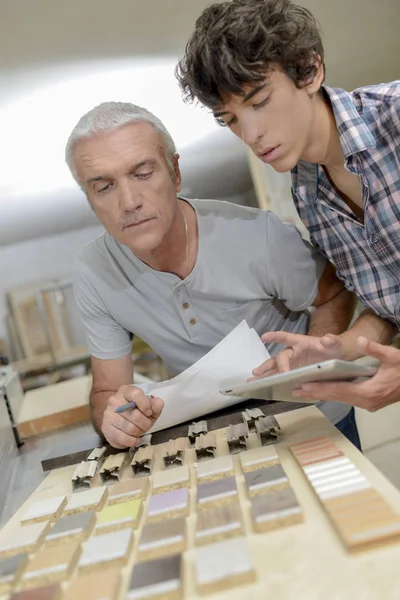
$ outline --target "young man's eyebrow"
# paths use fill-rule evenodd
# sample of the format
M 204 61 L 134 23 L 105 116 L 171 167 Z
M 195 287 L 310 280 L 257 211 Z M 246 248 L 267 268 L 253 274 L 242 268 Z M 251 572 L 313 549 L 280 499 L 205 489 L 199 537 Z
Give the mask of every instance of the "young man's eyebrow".
M 244 96 L 242 100 L 242 104 L 248 101 L 256 95 L 263 89 L 268 85 L 268 82 L 263 82 L 263 83 L 259 85 L 254 88 Z M 214 118 L 217 118 L 229 113 L 231 111 L 223 110 L 225 111 L 220 111 L 214 112 L 213 110 L 213 114 Z
M 243 97 L 242 103 L 244 103 L 246 102 L 255 96 L 260 91 L 268 85 L 267 81 L 262 83 L 254 88 L 247 94 Z

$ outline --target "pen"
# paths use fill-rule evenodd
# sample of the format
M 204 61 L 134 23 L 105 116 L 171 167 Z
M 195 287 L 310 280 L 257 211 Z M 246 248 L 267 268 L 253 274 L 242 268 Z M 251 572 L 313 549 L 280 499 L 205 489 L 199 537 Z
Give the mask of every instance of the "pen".
M 115 409 L 115 413 L 116 413 L 120 414 L 136 408 L 136 404 L 133 400 L 129 402 L 120 406 Z M 145 394 L 146 397 L 150 400 L 154 398 L 154 396 L 149 394 Z

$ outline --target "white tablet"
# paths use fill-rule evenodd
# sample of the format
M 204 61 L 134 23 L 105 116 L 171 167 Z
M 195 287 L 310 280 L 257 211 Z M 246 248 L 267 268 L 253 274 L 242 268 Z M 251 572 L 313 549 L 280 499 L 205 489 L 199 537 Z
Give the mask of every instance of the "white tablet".
M 335 381 L 351 381 L 360 378 L 372 377 L 378 371 L 375 367 L 339 360 L 330 360 L 307 366 L 282 373 L 250 381 L 226 380 L 220 383 L 220 394 L 238 396 L 245 398 L 285 401 L 296 401 L 300 403 L 315 403 L 315 400 L 300 398 L 294 398 L 292 394 L 293 390 L 300 388 L 302 384 L 310 382 Z

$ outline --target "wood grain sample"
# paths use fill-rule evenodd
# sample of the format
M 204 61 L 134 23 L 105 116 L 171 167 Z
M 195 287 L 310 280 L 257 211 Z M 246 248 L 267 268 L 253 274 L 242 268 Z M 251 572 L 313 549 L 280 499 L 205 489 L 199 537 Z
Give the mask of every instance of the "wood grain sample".
M 236 537 L 202 547 L 197 548 L 195 552 L 195 576 L 197 588 L 200 593 L 211 593 L 239 585 L 253 582 L 256 578 L 256 573 L 249 547 L 245 537 Z
M 232 503 L 197 512 L 196 520 L 195 541 L 197 545 L 202 545 L 222 540 L 226 538 L 233 537 L 244 534 L 243 519 L 239 502 L 236 501 Z
M 183 573 L 182 556 L 179 554 L 138 563 L 134 566 L 125 596 L 126 600 L 180 600 L 183 596 Z
M 295 494 L 292 488 L 288 488 L 277 491 L 265 493 L 251 498 L 251 512 L 253 527 L 256 532 L 262 532 L 302 522 L 303 518 L 302 511 Z
M 137 528 L 142 514 L 143 505 L 142 500 L 137 498 L 122 502 L 105 506 L 97 515 L 97 521 L 95 529 L 95 533 L 97 534 L 120 529 L 129 528 Z
M 124 502 L 127 500 L 137 498 L 146 498 L 150 485 L 150 479 L 147 477 L 142 477 L 140 478 L 136 478 L 129 480 L 123 481 L 109 488 L 108 504 L 112 504 L 120 502 Z
M 165 492 L 169 490 L 190 486 L 190 472 L 188 464 L 175 468 L 157 472 L 153 474 L 153 493 L 156 494 Z
M 88 489 L 90 489 L 92 485 L 93 479 L 96 473 L 98 466 L 97 461 L 92 460 L 90 461 L 82 461 L 76 468 L 74 473 L 72 477 L 72 485 L 73 491 L 78 491 Z
M 290 449 L 301 466 L 307 478 L 325 509 L 342 541 L 349 552 L 356 552 L 375 547 L 380 547 L 400 540 L 400 515 L 394 512 L 393 508 L 373 489 L 371 483 L 359 469 L 341 452 L 337 446 L 326 437 L 320 437 L 290 445 Z
M 251 496 L 273 490 L 281 489 L 289 486 L 289 482 L 285 472 L 281 465 L 276 465 L 271 467 L 249 471 L 244 474 L 246 489 L 249 496 Z
M 63 510 L 67 502 L 67 496 L 60 496 L 36 502 L 30 506 L 21 519 L 21 523 L 25 524 L 42 521 L 52 521 L 56 520 Z
M 183 465 L 185 452 L 186 442 L 185 438 L 179 438 L 175 440 L 169 440 L 168 444 L 167 444 L 163 455 L 163 459 L 165 466 L 176 465 Z
M 54 585 L 36 588 L 31 589 L 18 592 L 14 593 L 9 600 L 60 600 L 62 595 L 61 589 L 59 584 L 54 584 Z
M 98 510 L 104 505 L 107 497 L 107 488 L 97 487 L 85 491 L 73 494 L 66 505 L 64 511 L 63 516 L 67 516 L 73 514 L 83 511 Z
M 24 553 L 21 553 L 16 555 L 0 558 L 0 594 L 9 592 L 20 580 L 23 571 L 28 561 L 28 554 Z
M 240 452 L 247 449 L 247 438 L 249 433 L 248 429 L 247 424 L 243 423 L 238 423 L 240 424 L 231 425 L 227 428 L 226 437 L 229 449 L 232 454 Z
M 202 462 L 197 465 L 197 477 L 199 482 L 208 481 L 225 477 L 233 476 L 234 472 L 234 467 L 232 457 L 233 456 L 227 455 L 225 456 L 221 456 L 208 461 Z
M 18 430 L 21 436 L 24 440 L 36 436 L 75 425 L 90 422 L 90 412 L 89 405 L 86 403 L 82 405 L 64 409 L 50 414 L 18 422 Z M 78 461 L 68 458 L 69 464 L 74 464 Z M 49 367 L 52 363 L 49 354 Z M 82 460 L 81 454 L 77 460 Z M 25 412 L 22 417 L 26 418 Z M 32 393 L 31 389 L 28 393 Z
M 330 460 L 344 456 L 343 452 L 326 436 L 323 436 L 290 445 L 289 447 L 298 462 L 302 466 L 312 465 L 319 462 L 330 461 Z
M 215 434 L 209 433 L 205 435 L 201 434 L 195 438 L 195 446 L 194 444 L 197 459 L 200 460 L 204 458 L 212 458 L 215 456 L 215 452 L 217 445 L 217 439 Z
M 87 511 L 59 518 L 48 533 L 45 539 L 46 545 L 57 544 L 60 542 L 69 542 L 72 540 L 77 540 L 82 541 L 87 539 L 93 530 L 96 520 L 96 513 L 93 511 Z
M 43 522 L 15 527 L 7 532 L 2 531 L 0 535 L 0 557 L 21 553 L 31 553 L 35 551 L 42 542 L 50 528 L 50 523 L 48 522 Z
M 138 546 L 138 556 L 139 560 L 147 560 L 167 555 L 182 553 L 186 548 L 186 519 L 181 517 L 180 518 L 170 519 L 155 523 L 148 523 L 143 527 Z
M 122 475 L 123 471 L 124 464 L 129 454 L 121 452 L 117 454 L 109 456 L 105 459 L 100 469 L 100 477 L 103 484 L 107 483 L 107 484 L 119 482 Z
M 188 438 L 192 446 L 195 442 L 196 438 L 200 436 L 201 435 L 205 435 L 209 432 L 208 431 L 207 421 L 203 420 L 198 422 L 194 422 L 189 425 L 188 432 Z
M 240 460 L 243 472 L 255 470 L 265 467 L 273 466 L 279 464 L 279 459 L 276 450 L 274 446 L 268 446 L 266 447 L 256 448 L 240 453 Z
M 371 488 L 371 484 L 356 466 L 350 460 L 345 457 L 321 462 L 304 467 L 304 472 L 307 478 L 315 490 L 322 500 L 334 498 L 352 492 Z
M 181 516 L 187 516 L 189 509 L 189 503 L 190 497 L 188 488 L 182 488 L 156 495 L 152 495 L 149 502 L 147 514 L 147 518 L 149 522 L 154 522 L 169 518 L 173 518 Z
M 135 454 L 131 462 L 131 465 L 134 476 L 150 475 L 153 468 L 155 455 L 154 454 L 154 447 L 150 446 L 145 446 L 139 448 Z
M 129 529 L 122 529 L 114 532 L 93 536 L 83 545 L 83 551 L 79 563 L 79 571 L 85 571 L 97 569 L 102 569 L 106 566 L 122 566 L 127 563 L 133 544 L 133 532 Z
M 54 546 L 43 546 L 38 552 L 30 561 L 23 575 L 20 585 L 21 589 L 40 586 L 44 586 L 62 581 L 70 577 L 78 561 L 81 551 L 81 547 L 79 541 L 71 541 L 67 543 Z
M 68 587 L 63 593 L 62 600 L 116 600 L 121 584 L 121 576 L 118 569 L 108 569 L 103 572 L 99 571 L 85 575 L 82 575 L 77 578 L 72 580 Z
M 229 477 L 198 484 L 197 489 L 197 509 L 201 510 L 213 506 L 223 505 L 228 503 L 235 502 L 238 498 L 238 491 L 235 477 Z

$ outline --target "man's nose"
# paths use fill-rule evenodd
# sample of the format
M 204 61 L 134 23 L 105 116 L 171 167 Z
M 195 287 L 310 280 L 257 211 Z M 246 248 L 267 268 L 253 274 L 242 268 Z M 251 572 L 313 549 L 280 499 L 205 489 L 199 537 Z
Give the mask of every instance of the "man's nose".
M 124 181 L 119 184 L 119 202 L 121 211 L 124 212 L 126 211 L 131 212 L 139 208 L 142 204 L 142 199 L 139 190 L 135 189 L 135 186 L 130 185 L 130 181 Z
M 256 120 L 248 120 L 245 122 L 241 123 L 241 138 L 247 145 L 251 147 L 255 147 L 258 143 L 262 135 L 260 132 L 260 128 Z

